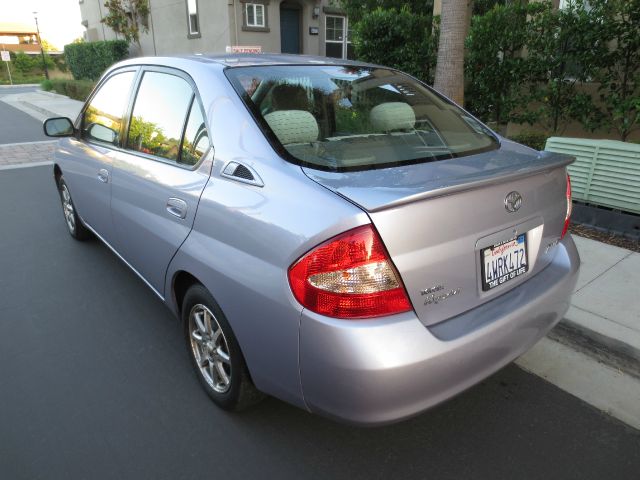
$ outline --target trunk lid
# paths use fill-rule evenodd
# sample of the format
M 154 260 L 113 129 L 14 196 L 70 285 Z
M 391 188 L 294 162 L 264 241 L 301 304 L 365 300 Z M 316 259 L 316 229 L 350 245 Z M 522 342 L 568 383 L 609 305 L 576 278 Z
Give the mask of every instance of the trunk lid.
M 566 211 L 566 166 L 573 161 L 573 157 L 547 152 L 537 152 L 504 139 L 500 149 L 476 155 L 440 161 L 376 170 L 335 173 L 303 168 L 308 177 L 359 206 L 368 213 L 401 276 L 417 315 L 423 324 L 432 325 L 473 308 L 521 284 L 541 270 L 550 262 L 563 228 Z M 527 272 L 485 291 L 482 284 L 483 264 L 481 253 L 485 248 L 502 243 L 525 234 Z M 518 192 L 522 199 L 520 208 L 513 213 L 505 209 L 505 199 L 510 192 Z

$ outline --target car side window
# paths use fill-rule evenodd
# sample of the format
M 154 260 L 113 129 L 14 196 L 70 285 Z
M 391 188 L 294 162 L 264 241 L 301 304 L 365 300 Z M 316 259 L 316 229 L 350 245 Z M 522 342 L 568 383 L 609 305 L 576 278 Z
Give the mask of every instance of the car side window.
M 192 87 L 183 79 L 178 76 L 159 72 L 145 72 L 141 81 L 135 101 L 132 113 L 127 141 L 127 148 L 174 161 L 178 160 L 181 139 L 186 117 L 193 95 Z
M 196 165 L 209 148 L 210 142 L 203 115 L 197 99 L 193 100 L 185 132 L 179 163 L 190 166 Z
M 136 72 L 129 71 L 113 75 L 101 86 L 90 102 L 83 115 L 82 122 L 82 137 L 87 140 L 114 145 L 118 146 L 123 118 L 129 98 L 130 91 Z

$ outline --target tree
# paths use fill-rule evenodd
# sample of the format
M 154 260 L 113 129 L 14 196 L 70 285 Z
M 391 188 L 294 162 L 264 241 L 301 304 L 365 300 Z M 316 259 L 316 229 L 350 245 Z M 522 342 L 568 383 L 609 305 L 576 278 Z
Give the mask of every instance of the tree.
M 457 103 L 462 104 L 464 100 L 464 45 L 469 20 L 467 0 L 442 0 L 442 10 L 439 41 L 434 85 L 435 89 L 447 96 Z
M 401 10 L 376 8 L 372 11 L 364 13 L 354 27 L 355 36 L 354 41 L 355 49 L 358 59 L 368 62 L 387 65 L 409 73 L 430 84 L 433 82 L 433 76 L 435 65 L 435 54 L 437 47 L 437 32 L 432 34 L 432 23 L 430 15 L 421 15 L 412 13 L 406 5 Z
M 100 21 L 111 28 L 115 32 L 122 35 L 128 43 L 135 42 L 140 50 L 141 48 L 139 37 L 141 30 L 144 34 L 148 32 L 148 26 L 147 19 L 150 11 L 148 0 L 106 0 L 104 4 L 109 13 Z
M 599 96 L 603 106 L 600 111 L 606 126 L 612 127 L 619 133 L 621 140 L 626 141 L 629 135 L 640 126 L 640 0 L 592 0 L 590 3 L 592 7 L 591 13 L 595 17 L 598 33 L 607 43 L 606 54 L 597 57 L 599 69 L 594 77 L 599 84 Z
M 515 114 L 526 105 L 528 97 L 527 91 L 530 80 L 531 61 L 524 52 L 530 40 L 530 20 L 546 9 L 543 3 L 524 4 L 516 3 L 504 6 L 496 5 L 483 15 L 474 15 L 466 44 L 467 48 L 465 71 L 468 82 L 466 96 L 466 104 L 473 113 L 486 121 L 495 121 L 498 131 L 504 131 L 509 121 L 524 119 L 522 113 Z
M 46 52 L 54 51 L 58 51 L 58 49 L 51 43 L 45 39 L 41 39 L 42 47 L 45 51 Z

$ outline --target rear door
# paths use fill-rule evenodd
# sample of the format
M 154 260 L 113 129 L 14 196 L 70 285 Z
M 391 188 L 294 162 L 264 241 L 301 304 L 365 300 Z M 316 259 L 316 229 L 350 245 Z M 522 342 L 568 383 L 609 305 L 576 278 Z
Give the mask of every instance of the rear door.
M 134 267 L 159 294 L 163 295 L 166 267 L 191 230 L 201 193 L 209 178 L 211 163 L 204 161 L 211 149 L 203 111 L 195 86 L 190 78 L 180 71 L 156 67 L 142 70 L 132 104 L 123 150 L 117 153 L 114 160 L 111 208 L 115 234 L 114 246 L 130 265 Z
M 136 74 L 136 68 L 116 71 L 104 80 L 87 103 L 79 118 L 80 139 L 71 139 L 57 155 L 77 210 L 83 220 L 99 233 L 107 241 L 112 241 L 112 227 L 110 209 L 112 163 L 120 144 L 123 131 L 123 120 Z

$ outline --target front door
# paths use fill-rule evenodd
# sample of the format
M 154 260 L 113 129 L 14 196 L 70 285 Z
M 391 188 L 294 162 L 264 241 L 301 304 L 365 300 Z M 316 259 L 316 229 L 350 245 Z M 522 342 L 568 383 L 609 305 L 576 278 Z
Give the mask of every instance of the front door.
M 156 67 L 146 69 L 142 75 L 133 106 L 124 151 L 119 151 L 114 161 L 111 209 L 115 234 L 114 247 L 162 297 L 166 270 L 173 256 L 191 231 L 199 198 L 209 178 L 210 165 L 202 161 L 210 146 L 202 108 L 190 82 L 178 72 Z
M 281 50 L 282 53 L 298 54 L 301 53 L 300 46 L 300 10 L 295 8 L 289 8 L 285 6 L 281 6 L 280 13 Z
M 102 238 L 110 242 L 112 238 L 112 226 L 110 206 L 111 198 L 111 180 L 113 159 L 119 147 L 123 120 L 136 74 L 136 68 L 117 70 L 101 84 L 87 104 L 79 119 L 80 140 L 71 138 L 64 146 L 63 173 L 77 211 L 83 221 L 96 231 Z

